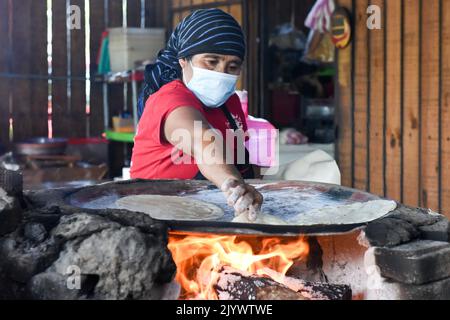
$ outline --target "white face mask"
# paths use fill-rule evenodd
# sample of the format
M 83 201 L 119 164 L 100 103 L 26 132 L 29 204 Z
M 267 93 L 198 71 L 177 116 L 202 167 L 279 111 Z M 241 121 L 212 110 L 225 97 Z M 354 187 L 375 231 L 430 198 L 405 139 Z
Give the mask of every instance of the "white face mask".
M 192 79 L 186 85 L 205 106 L 211 108 L 219 108 L 236 92 L 236 85 L 239 77 L 237 76 L 196 67 L 195 68 L 190 61 L 193 72 Z

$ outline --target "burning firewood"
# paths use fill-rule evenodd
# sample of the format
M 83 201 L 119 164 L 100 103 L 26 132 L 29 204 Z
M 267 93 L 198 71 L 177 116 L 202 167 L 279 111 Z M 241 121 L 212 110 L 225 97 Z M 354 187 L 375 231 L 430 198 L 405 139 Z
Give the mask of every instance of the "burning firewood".
M 302 280 L 289 277 L 283 277 L 279 274 L 270 270 L 264 270 L 265 275 L 255 275 L 228 267 L 221 268 L 215 289 L 219 300 L 350 300 L 352 296 L 350 287 L 342 285 L 336 285 L 317 283 L 309 283 Z M 272 279 L 284 279 L 279 282 Z

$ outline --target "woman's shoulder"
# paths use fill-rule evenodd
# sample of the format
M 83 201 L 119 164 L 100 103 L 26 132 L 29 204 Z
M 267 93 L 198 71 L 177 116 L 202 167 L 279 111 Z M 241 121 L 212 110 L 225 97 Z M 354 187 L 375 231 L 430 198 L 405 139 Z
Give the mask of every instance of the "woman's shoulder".
M 192 93 L 189 90 L 184 84 L 181 80 L 175 80 L 165 85 L 159 90 L 155 93 L 155 96 L 158 97 L 170 95 L 171 97 L 175 96 L 186 97 L 192 97 Z
M 199 103 L 195 96 L 192 93 L 180 80 L 174 80 L 164 86 L 149 98 L 147 102 L 149 104 L 158 107 L 162 107 L 187 106 L 198 107 Z
M 180 107 L 191 107 L 203 112 L 202 105 L 198 100 L 186 87 L 181 81 L 175 80 L 165 85 L 159 90 L 156 93 L 152 94 L 146 102 L 145 109 L 141 118 L 141 122 L 157 122 L 167 117 L 171 112 Z
M 160 90 L 156 93 L 164 91 L 168 91 L 176 89 L 181 89 L 186 88 L 186 87 L 182 81 L 178 79 L 176 79 L 162 86 Z

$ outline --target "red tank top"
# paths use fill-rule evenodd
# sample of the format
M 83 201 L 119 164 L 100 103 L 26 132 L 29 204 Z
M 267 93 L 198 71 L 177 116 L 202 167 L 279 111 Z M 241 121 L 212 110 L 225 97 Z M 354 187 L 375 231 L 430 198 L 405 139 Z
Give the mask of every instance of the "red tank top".
M 200 172 L 194 158 L 186 156 L 190 161 L 176 164 L 173 161 L 172 153 L 177 152 L 179 157 L 185 157 L 181 151 L 175 149 L 175 147 L 165 141 L 163 134 L 164 122 L 172 111 L 179 107 L 192 107 L 200 111 L 204 116 L 212 127 L 220 131 L 224 137 L 227 129 L 234 129 L 222 110 L 218 109 L 206 108 L 190 90 L 186 87 L 182 81 L 176 80 L 164 86 L 147 100 L 143 114 L 139 122 L 138 128 L 134 143 L 131 167 L 131 178 L 136 179 L 193 179 Z M 247 126 L 239 97 L 235 94 L 226 102 L 226 106 L 234 119 L 238 127 L 247 132 Z

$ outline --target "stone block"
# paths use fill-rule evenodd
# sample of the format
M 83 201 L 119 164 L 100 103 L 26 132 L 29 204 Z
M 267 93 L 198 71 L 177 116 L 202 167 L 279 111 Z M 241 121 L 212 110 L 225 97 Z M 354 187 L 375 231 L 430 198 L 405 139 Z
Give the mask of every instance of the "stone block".
M 437 241 L 446 242 L 450 242 L 450 221 L 445 218 L 443 218 L 443 219 L 436 223 L 435 224 L 419 227 L 419 229 L 421 233 L 421 238 L 423 239 Z
M 403 284 L 387 280 L 383 282 L 377 287 L 367 290 L 365 297 L 368 300 L 450 300 L 450 278 L 446 278 L 438 281 L 422 285 Z
M 380 272 L 383 277 L 394 280 L 401 283 L 419 285 L 444 279 L 450 277 L 450 244 L 445 242 L 441 242 L 425 240 L 420 240 L 390 248 L 375 248 L 376 265 L 380 268 Z
M 18 196 L 22 194 L 23 188 L 23 178 L 22 173 L 21 173 L 17 171 L 12 171 L 1 168 L 0 169 L 0 188 L 3 188 L 7 193 L 8 194 L 12 196 Z
M 19 203 L 17 199 L 8 195 L 6 191 L 0 187 L 0 237 L 5 235 L 14 231 L 20 223 L 22 219 L 22 210 Z

